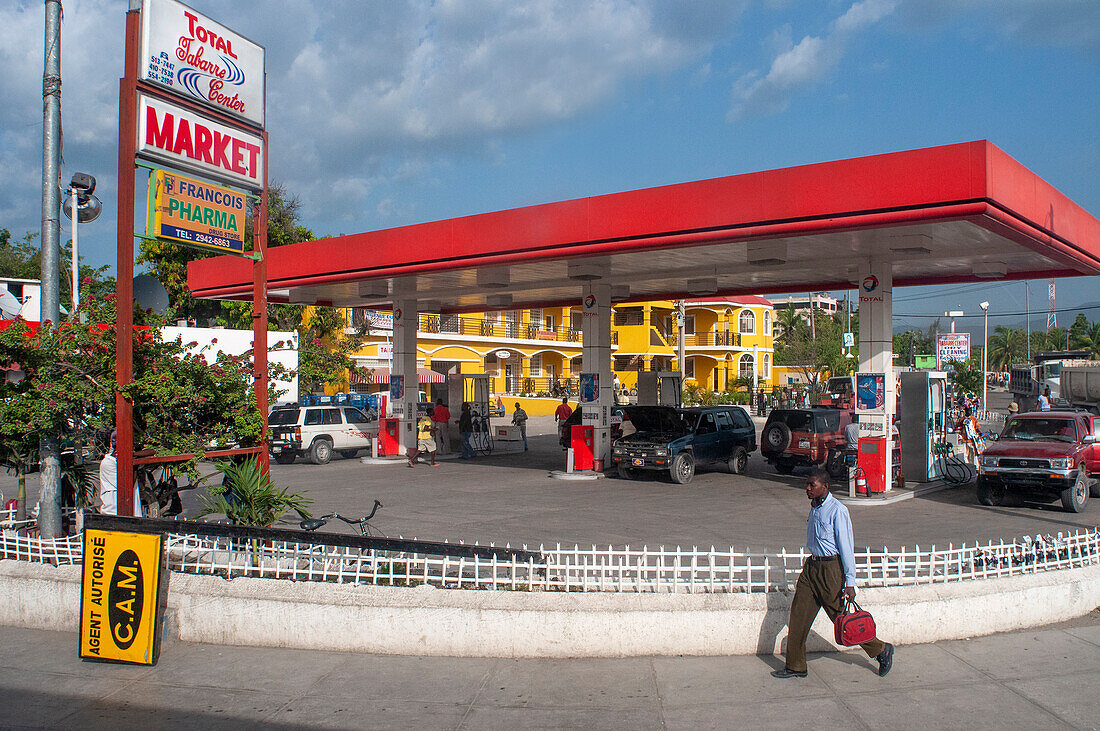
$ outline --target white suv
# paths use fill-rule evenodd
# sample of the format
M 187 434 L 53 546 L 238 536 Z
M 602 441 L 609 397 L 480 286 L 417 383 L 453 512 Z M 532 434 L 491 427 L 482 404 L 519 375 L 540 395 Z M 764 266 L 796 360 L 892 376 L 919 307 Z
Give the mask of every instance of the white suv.
M 348 406 L 291 406 L 276 407 L 269 416 L 269 447 L 274 458 L 280 464 L 290 464 L 299 456 L 309 456 L 312 462 L 319 465 L 329 463 L 334 450 L 346 458 L 353 458 L 360 449 L 370 448 L 372 439 L 377 435 L 378 425 L 373 411 L 364 412 L 356 408 Z

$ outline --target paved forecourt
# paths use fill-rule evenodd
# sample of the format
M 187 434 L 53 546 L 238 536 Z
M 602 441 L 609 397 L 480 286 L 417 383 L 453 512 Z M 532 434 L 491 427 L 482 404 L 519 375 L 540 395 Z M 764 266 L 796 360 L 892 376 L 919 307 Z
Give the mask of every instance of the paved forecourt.
M 549 471 L 561 468 L 563 458 L 550 418 L 537 416 L 531 420 L 529 453 L 496 453 L 472 461 L 444 460 L 438 468 L 362 464 L 359 459 L 334 458 L 329 465 L 317 466 L 300 459 L 290 466 L 271 465 L 275 484 L 306 491 L 313 500 L 312 513 L 337 512 L 350 517 L 367 513 L 376 497 L 384 504 L 373 523 L 386 535 L 457 541 L 521 545 L 554 544 L 709 547 L 766 551 L 803 547 L 807 509 L 803 475 L 780 476 L 755 452 L 744 475 L 731 475 L 723 470 L 700 471 L 689 485 L 678 486 L 657 475 L 632 482 L 615 478 L 577 482 L 550 479 Z M 1100 500 L 1090 500 L 1081 514 L 1064 513 L 1058 503 L 980 507 L 973 485 L 949 489 L 889 505 L 851 507 L 857 547 L 941 546 L 962 542 L 1071 531 L 1100 524 Z M 184 493 L 185 515 L 192 516 L 199 510 L 196 491 Z M 15 495 L 15 478 L 0 474 L 0 489 L 7 498 Z M 29 503 L 37 499 L 38 475 L 28 478 Z
M 1096 729 L 1100 709 L 1100 611 L 1085 617 L 1056 626 L 962 640 L 898 647 L 892 673 L 879 679 L 868 660 L 858 653 L 811 654 L 808 679 L 780 681 L 768 675 L 783 662 L 777 657 L 644 657 L 617 659 L 515 660 L 389 656 L 168 642 L 158 665 L 152 668 L 79 662 L 75 634 L 0 626 L 0 691 L 4 699 L 0 718 L 6 727 L 132 727 L 273 728 L 290 727 L 460 729 L 533 727 L 640 728 L 888 728 L 1002 728 L 1009 717 L 1018 728 Z

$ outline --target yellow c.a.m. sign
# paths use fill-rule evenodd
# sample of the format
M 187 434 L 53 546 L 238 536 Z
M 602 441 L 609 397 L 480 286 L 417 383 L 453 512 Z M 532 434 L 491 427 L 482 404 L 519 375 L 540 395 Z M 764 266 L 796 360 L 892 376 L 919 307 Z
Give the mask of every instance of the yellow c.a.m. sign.
M 161 535 L 86 529 L 84 535 L 81 606 L 80 611 L 80 657 L 85 660 L 132 663 L 150 665 L 155 664 L 159 653 L 160 585 L 163 560 L 163 539 Z

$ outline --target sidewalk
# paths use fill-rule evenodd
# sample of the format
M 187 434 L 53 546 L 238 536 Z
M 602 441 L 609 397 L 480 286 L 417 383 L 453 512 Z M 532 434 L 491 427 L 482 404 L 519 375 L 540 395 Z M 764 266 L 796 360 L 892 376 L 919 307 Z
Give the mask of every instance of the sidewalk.
M 147 727 L 200 728 L 285 727 L 458 729 L 551 728 L 885 728 L 1097 728 L 1100 721 L 1100 618 L 1100 609 L 1082 619 L 1051 627 L 973 639 L 898 648 L 892 674 L 878 679 L 871 662 L 858 652 L 811 655 L 808 679 L 779 681 L 768 674 L 783 661 L 766 657 L 669 657 L 568 660 L 512 660 L 354 655 L 342 653 L 165 643 L 159 665 L 153 668 L 79 662 L 74 634 L 0 627 L 0 725 L 7 727 Z

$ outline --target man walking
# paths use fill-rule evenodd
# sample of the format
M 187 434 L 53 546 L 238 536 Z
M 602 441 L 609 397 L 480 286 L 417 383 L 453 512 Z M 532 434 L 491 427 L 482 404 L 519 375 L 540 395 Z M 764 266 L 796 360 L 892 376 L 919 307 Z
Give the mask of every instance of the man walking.
M 568 398 L 564 396 L 560 405 L 556 408 L 554 416 L 557 428 L 559 434 L 559 438 L 564 435 L 565 424 L 573 413 L 573 409 L 568 404 Z
M 829 475 L 824 469 L 818 468 L 811 471 L 807 479 L 806 493 L 811 505 L 807 533 L 807 546 L 812 555 L 806 562 L 798 579 L 790 613 L 785 667 L 772 673 L 777 679 L 807 677 L 806 639 L 819 609 L 824 608 L 831 621 L 842 612 L 846 599 L 854 599 L 856 594 L 852 524 L 847 508 L 829 493 Z M 876 638 L 861 645 L 862 649 L 879 664 L 878 674 L 883 677 L 891 670 L 895 646 Z
M 474 450 L 471 444 L 471 438 L 473 429 L 471 408 L 469 402 L 463 402 L 458 422 L 461 439 L 461 459 L 472 459 L 474 456 Z
M 437 400 L 431 416 L 435 432 L 434 436 L 437 443 L 438 453 L 442 455 L 449 454 L 450 450 L 449 423 L 451 416 L 449 410 L 443 403 L 441 398 Z
M 512 419 L 512 424 L 519 428 L 523 443 L 524 451 L 528 450 L 527 436 L 526 431 L 526 423 L 528 419 L 527 413 L 521 407 L 518 401 L 515 405 L 515 410 Z

